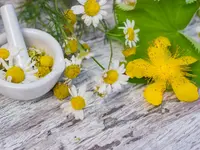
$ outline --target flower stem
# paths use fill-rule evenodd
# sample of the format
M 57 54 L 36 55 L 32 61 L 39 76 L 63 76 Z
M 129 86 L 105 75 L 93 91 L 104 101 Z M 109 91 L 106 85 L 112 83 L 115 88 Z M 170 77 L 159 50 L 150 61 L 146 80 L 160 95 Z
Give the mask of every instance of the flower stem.
M 97 65 L 103 70 L 105 70 L 105 69 L 93 56 L 92 58 Z
M 111 51 L 110 56 L 110 60 L 109 63 L 108 68 L 109 70 L 112 62 L 113 54 L 113 53 L 112 40 L 109 41 L 110 45 L 110 53 Z
M 91 57 L 96 64 L 103 70 L 105 70 L 105 68 L 93 57 Z M 85 51 L 86 51 L 83 47 L 81 43 L 79 41 L 79 45 L 82 46 L 80 48 Z
M 116 0 L 114 0 L 113 3 L 113 12 L 115 23 L 116 25 L 117 23 L 116 13 L 115 10 Z
M 57 0 L 54 0 L 54 3 L 56 11 L 58 11 L 58 4 Z

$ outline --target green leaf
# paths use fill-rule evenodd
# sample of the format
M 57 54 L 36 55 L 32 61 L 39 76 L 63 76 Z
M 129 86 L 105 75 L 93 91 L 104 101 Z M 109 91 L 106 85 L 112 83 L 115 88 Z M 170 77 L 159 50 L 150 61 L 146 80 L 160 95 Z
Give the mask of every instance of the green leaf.
M 187 35 L 182 32 L 178 32 L 180 33 L 187 39 L 190 41 L 193 46 L 197 51 L 198 52 L 200 53 L 200 43 L 199 43 L 191 37 Z
M 135 56 L 128 58 L 128 62 L 133 60 L 136 58 L 140 58 L 147 59 L 147 49 L 152 41 L 159 36 L 163 36 L 167 37 L 171 41 L 172 45 L 171 49 L 172 53 L 179 47 L 182 55 L 189 55 L 194 57 L 200 60 L 200 57 L 198 53 L 195 49 L 198 47 L 195 42 L 193 42 L 180 33 L 180 31 L 184 30 L 191 20 L 195 13 L 198 9 L 198 5 L 195 3 L 190 4 L 186 4 L 185 0 L 163 0 L 159 1 L 149 0 L 139 0 L 134 10 L 127 12 L 121 10 L 116 7 L 115 10 L 117 18 L 119 24 L 112 30 L 111 29 L 111 33 L 115 33 L 117 35 L 123 34 L 122 30 L 119 30 L 118 27 L 123 26 L 123 22 L 127 19 L 131 20 L 135 20 L 136 25 L 135 28 L 140 28 L 139 37 L 140 41 L 137 44 L 137 51 Z M 200 61 L 192 65 L 193 74 L 198 75 L 196 78 L 193 78 L 194 81 L 200 85 L 200 77 L 199 79 L 200 73 Z M 115 36 L 114 38 L 124 42 L 124 38 Z

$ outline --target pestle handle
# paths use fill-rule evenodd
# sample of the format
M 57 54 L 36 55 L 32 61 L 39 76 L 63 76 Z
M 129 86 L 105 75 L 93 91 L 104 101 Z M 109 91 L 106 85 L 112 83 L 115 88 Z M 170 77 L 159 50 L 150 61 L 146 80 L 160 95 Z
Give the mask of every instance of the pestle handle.
M 15 10 L 12 4 L 8 4 L 1 7 L 1 14 L 5 30 L 7 38 L 7 39 L 9 46 L 13 47 L 13 49 L 9 49 L 10 53 L 15 52 L 16 47 L 19 51 L 18 55 L 15 58 L 16 63 L 21 67 L 23 67 L 23 66 L 28 59 L 29 58 L 26 45 L 22 34 L 21 31 L 17 17 Z

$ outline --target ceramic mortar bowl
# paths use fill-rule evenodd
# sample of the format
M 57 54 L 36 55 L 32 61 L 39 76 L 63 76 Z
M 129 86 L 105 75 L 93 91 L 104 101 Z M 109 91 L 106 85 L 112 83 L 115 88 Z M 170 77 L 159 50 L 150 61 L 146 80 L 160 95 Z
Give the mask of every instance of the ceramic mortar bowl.
M 52 36 L 45 32 L 36 29 L 32 29 L 27 28 L 23 29 L 22 30 L 22 31 L 27 47 L 29 47 L 33 46 L 40 49 L 44 49 L 48 55 L 52 56 L 54 59 L 54 64 L 52 70 L 53 71 L 43 78 L 42 78 L 37 81 L 27 84 L 18 84 L 10 83 L 1 79 L 0 80 L 0 93 L 10 98 L 18 100 L 31 100 L 42 96 L 51 90 L 59 79 L 65 68 L 65 63 L 63 53 L 60 45 L 59 44 Z M 6 36 L 4 32 L 0 37 L 0 45 L 3 45 L 7 43 Z

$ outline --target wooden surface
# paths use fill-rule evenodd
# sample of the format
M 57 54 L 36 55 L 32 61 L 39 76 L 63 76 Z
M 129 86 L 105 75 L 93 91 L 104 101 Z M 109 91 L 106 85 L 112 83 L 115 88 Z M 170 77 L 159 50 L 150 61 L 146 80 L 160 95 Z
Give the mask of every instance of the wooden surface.
M 165 95 L 165 100 L 162 106 L 158 107 L 154 107 L 146 103 L 142 95 L 144 87 L 140 85 L 135 86 L 131 85 L 127 85 L 124 89 L 107 97 L 104 101 L 93 95 L 94 105 L 85 110 L 85 117 L 84 121 L 74 120 L 73 116 L 66 116 L 60 108 L 61 103 L 56 100 L 50 92 L 43 97 L 36 100 L 27 102 L 23 101 L 16 101 L 0 95 L 0 150 L 195 150 L 200 149 L 200 106 L 199 101 L 192 103 L 185 103 L 179 102 L 171 97 L 169 93 Z M 103 64 L 107 64 L 109 55 L 109 48 L 108 44 L 104 44 L 102 35 L 97 34 L 96 37 L 90 37 L 88 41 L 97 57 Z M 93 78 L 96 72 L 100 71 L 98 67 L 93 61 L 89 60 L 84 63 L 85 69 L 77 80 L 73 83 L 79 85 L 84 83 L 88 83 L 88 90 L 92 90 L 94 83 Z M 116 43 L 114 44 L 115 58 L 118 59 L 124 58 L 120 54 L 121 46 Z M 193 30 L 197 20 L 194 20 L 191 26 Z M 3 32 L 2 20 L 0 23 L 0 31 Z M 0 0 L 1 6 L 5 1 L 8 2 L 8 0 Z M 192 31 L 187 31 L 189 34 L 194 35 Z M 113 16 L 107 16 L 111 18 Z

